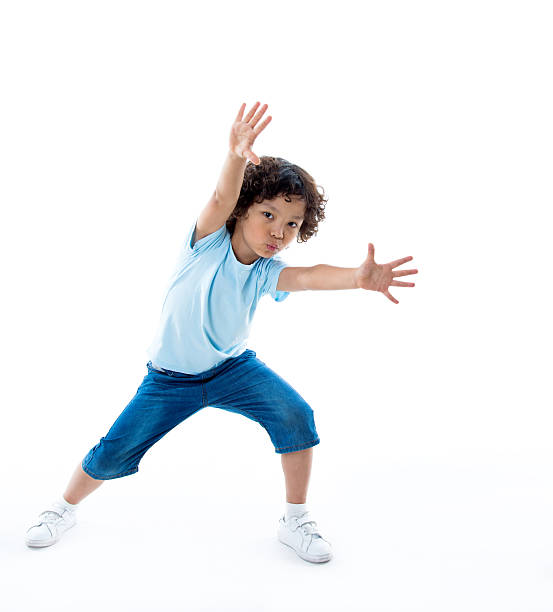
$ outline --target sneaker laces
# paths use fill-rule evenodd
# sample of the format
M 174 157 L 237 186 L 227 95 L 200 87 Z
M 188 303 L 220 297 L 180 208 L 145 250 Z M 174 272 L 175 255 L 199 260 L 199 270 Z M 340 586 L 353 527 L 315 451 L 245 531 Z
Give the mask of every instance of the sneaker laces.
M 310 535 L 314 538 L 323 538 L 319 531 L 317 525 L 316 521 L 312 520 L 305 523 L 300 527 L 305 535 Z M 308 513 L 306 513 L 298 517 L 294 517 L 300 519 Z
M 60 522 L 64 518 L 60 512 L 53 510 L 47 510 L 40 513 L 38 517 L 38 522 L 34 525 L 29 528 L 29 531 L 34 528 L 42 525 L 46 525 L 51 535 L 54 536 L 55 534 L 55 525 Z
M 43 522 L 47 524 L 53 524 L 58 522 L 64 519 L 63 515 L 65 510 L 70 511 L 66 508 L 63 508 L 55 502 L 49 509 L 44 511 L 39 515 L 39 519 Z
M 63 518 L 63 517 L 59 512 L 51 510 L 49 510 L 42 512 L 39 516 L 39 518 L 45 523 L 54 523 Z

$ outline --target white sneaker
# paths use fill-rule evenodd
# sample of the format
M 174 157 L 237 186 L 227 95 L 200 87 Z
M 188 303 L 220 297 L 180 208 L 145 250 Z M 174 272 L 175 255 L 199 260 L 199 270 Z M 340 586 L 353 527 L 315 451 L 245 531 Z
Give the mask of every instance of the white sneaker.
M 280 542 L 294 549 L 297 554 L 304 560 L 317 563 L 327 561 L 332 558 L 332 551 L 330 543 L 321 536 L 316 523 L 311 517 L 308 511 L 299 517 L 291 517 L 287 522 L 285 515 L 279 520 L 278 533 L 278 538 Z
M 58 541 L 62 534 L 76 524 L 76 512 L 65 507 L 60 502 L 53 502 L 50 507 L 39 515 L 39 522 L 28 529 L 26 533 L 25 543 L 31 547 L 42 547 L 49 546 Z

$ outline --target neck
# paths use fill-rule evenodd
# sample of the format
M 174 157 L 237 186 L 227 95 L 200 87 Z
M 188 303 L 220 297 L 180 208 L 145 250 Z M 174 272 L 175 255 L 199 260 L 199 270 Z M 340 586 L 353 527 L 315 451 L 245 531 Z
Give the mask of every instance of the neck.
M 236 229 L 231 239 L 231 246 L 233 250 L 235 256 L 237 260 L 241 263 L 245 265 L 250 265 L 260 258 L 257 254 L 247 247 L 245 243 L 241 238 L 238 231 L 237 233 Z

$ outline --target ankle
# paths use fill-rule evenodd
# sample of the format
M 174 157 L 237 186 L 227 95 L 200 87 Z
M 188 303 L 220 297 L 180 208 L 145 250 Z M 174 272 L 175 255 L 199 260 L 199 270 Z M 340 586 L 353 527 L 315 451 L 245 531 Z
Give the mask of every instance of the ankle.
M 307 511 L 307 503 L 302 503 L 296 504 L 294 503 L 286 502 L 286 520 L 288 520 L 294 516 L 300 516 Z
M 78 502 L 76 503 L 71 503 L 71 502 L 67 500 L 65 495 L 63 495 L 59 498 L 59 502 L 64 506 L 70 510 L 75 510 L 78 506 Z M 72 499 L 71 496 L 70 499 Z

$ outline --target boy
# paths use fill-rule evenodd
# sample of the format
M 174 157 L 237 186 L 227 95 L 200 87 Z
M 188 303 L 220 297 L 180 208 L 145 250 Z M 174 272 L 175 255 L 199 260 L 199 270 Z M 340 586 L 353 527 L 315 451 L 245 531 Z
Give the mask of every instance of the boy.
M 319 443 L 312 409 L 290 385 L 264 364 L 245 345 L 258 300 L 267 293 L 280 302 L 293 291 L 360 288 L 381 291 L 394 303 L 399 303 L 388 291 L 389 286 L 415 286 L 411 283 L 395 281 L 394 277 L 417 273 L 417 270 L 392 270 L 413 258 L 409 256 L 381 266 L 374 262 L 374 246 L 369 243 L 368 258 L 357 268 L 340 268 L 324 265 L 309 267 L 289 267 L 275 255 L 293 241 L 304 242 L 317 232 L 318 222 L 324 219 L 324 198 L 310 174 L 281 158 L 259 157 L 251 150 L 256 138 L 271 120 L 270 116 L 257 125 L 268 107 L 257 102 L 244 118 L 245 103 L 241 107 L 231 129 L 228 155 L 214 194 L 189 231 L 169 283 L 158 331 L 149 349 L 148 372 L 136 394 L 108 431 L 77 466 L 64 494 L 39 516 L 39 522 L 27 530 L 26 544 L 37 548 L 55 543 L 64 532 L 75 524 L 75 510 L 80 501 L 107 480 L 137 473 L 140 460 L 148 449 L 178 424 L 207 405 L 236 412 L 256 421 L 266 430 L 282 462 L 286 488 L 286 511 L 279 521 L 277 537 L 308 562 L 326 562 L 333 556 L 330 543 L 323 537 L 307 509 L 306 499 L 314 446 Z

